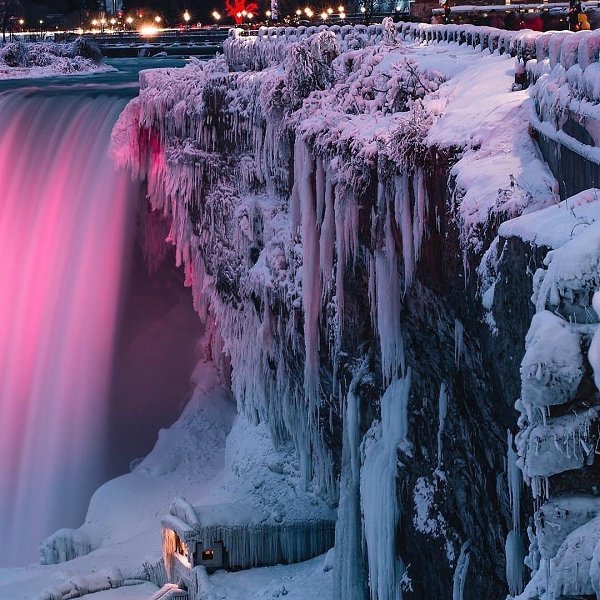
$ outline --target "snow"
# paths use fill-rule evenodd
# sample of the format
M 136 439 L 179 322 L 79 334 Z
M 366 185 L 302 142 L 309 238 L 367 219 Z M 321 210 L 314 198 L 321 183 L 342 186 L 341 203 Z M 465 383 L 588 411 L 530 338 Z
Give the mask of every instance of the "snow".
M 565 403 L 573 398 L 583 376 L 580 336 L 565 320 L 547 310 L 543 310 L 535 315 L 525 340 L 526 350 L 521 366 L 522 390 L 521 400 L 531 419 L 534 408 Z
M 561 247 L 574 238 L 575 234 L 585 230 L 596 221 L 600 219 L 600 189 L 593 188 L 581 192 L 553 206 L 506 221 L 500 226 L 498 233 L 502 238 L 517 237 L 526 242 L 554 249 Z
M 413 520 L 416 530 L 433 538 L 443 538 L 447 540 L 446 547 L 446 552 L 449 562 L 453 564 L 455 557 L 454 549 L 448 539 L 448 524 L 445 517 L 440 511 L 435 498 L 444 494 L 444 479 L 440 476 L 440 472 L 436 471 L 433 478 L 429 478 L 422 476 L 417 479 L 413 492 L 413 499 L 415 511 Z
M 85 74 L 115 71 L 114 67 L 102 64 L 102 55 L 98 46 L 93 42 L 81 38 L 72 43 L 58 44 L 51 42 L 30 43 L 12 42 L 0 46 L 0 79 L 16 79 Z

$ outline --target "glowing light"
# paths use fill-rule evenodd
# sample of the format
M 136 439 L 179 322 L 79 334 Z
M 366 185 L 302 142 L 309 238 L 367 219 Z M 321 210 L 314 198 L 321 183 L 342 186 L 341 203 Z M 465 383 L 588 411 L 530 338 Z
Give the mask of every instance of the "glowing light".
M 328 13 L 326 12 L 322 12 L 320 16 L 321 16 L 321 19 L 325 21 L 328 17 Z
M 25 22 L 24 19 L 20 18 L 22 19 L 19 19 L 18 24 L 19 22 L 19 25 L 23 26 Z
M 191 18 L 190 13 L 186 10 L 183 15 L 183 17 L 186 23 L 188 23 L 189 22 Z
M 221 15 L 218 11 L 214 11 L 212 14 L 213 18 L 217 21 L 219 21 L 221 19 Z
M 302 14 L 302 11 L 299 9 L 296 10 L 296 15 L 299 16 Z
M 113 27 L 116 23 L 116 19 L 112 18 L 111 18 L 110 22 L 112 26 L 113 24 Z
M 126 19 L 126 22 L 130 25 L 132 24 L 134 19 L 130 16 Z
M 340 19 L 344 20 L 346 18 L 346 14 L 343 12 L 341 12 L 339 16 L 340 16 Z
M 139 30 L 140 34 L 144 36 L 152 36 L 157 34 L 159 30 L 156 26 L 152 25 L 143 25 Z
M 333 10 L 330 6 L 328 9 L 327 7 L 327 12 L 329 15 L 333 14 L 334 11 Z
M 158 25 L 162 20 L 160 16 L 156 16 L 154 19 L 154 20 Z
M 266 13 L 265 13 L 268 18 L 270 18 L 272 16 L 272 12 L 269 10 L 267 10 Z
M 250 21 L 252 19 L 254 15 L 252 15 L 254 14 L 250 12 L 248 14 L 247 12 L 247 17 Z
M 366 14 L 366 7 L 362 6 L 360 8 L 360 12 L 364 14 L 365 12 Z
M 340 13 L 344 13 L 345 11 L 344 6 L 340 5 L 339 7 L 338 5 L 338 12 Z
M 98 21 L 95 19 L 93 19 L 92 22 L 91 22 L 94 27 L 98 25 Z
M 313 18 L 311 17 L 315 14 L 314 13 L 310 7 L 306 7 L 304 10 L 305 13 L 308 18 Z

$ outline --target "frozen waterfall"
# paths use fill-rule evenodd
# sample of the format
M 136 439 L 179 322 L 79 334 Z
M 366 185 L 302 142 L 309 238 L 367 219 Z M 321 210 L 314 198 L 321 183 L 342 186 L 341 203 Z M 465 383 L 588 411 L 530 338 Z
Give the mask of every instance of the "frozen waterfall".
M 104 444 L 107 406 L 117 322 L 133 216 L 132 189 L 128 174 L 118 174 L 106 154 L 111 130 L 126 100 L 81 87 L 74 93 L 51 88 L 0 93 L 0 238 L 3 247 L 0 263 L 0 544 L 0 565 L 22 564 L 36 560 L 38 542 L 59 527 L 80 525 L 90 496 L 104 474 Z

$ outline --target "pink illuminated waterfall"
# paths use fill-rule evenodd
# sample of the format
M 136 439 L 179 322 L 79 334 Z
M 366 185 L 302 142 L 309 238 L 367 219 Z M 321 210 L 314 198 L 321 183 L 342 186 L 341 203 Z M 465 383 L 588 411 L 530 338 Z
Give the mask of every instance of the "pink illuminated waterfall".
M 91 494 L 101 481 L 104 465 L 107 407 L 115 333 L 129 245 L 134 190 L 127 176 L 116 172 L 107 155 L 111 128 L 124 104 L 123 99 L 89 93 L 22 91 L 0 94 L 0 540 L 0 565 L 20 564 L 36 560 L 39 541 L 59 527 L 80 525 Z

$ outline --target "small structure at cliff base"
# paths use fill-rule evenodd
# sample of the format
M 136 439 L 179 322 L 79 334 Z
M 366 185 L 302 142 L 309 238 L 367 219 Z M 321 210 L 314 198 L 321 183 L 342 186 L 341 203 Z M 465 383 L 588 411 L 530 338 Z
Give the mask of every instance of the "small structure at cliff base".
M 204 567 L 209 574 L 221 568 L 233 571 L 258 567 L 301 562 L 324 553 L 334 545 L 335 535 L 335 522 L 331 520 L 312 520 L 274 523 L 260 510 L 232 504 L 193 506 L 182 498 L 176 498 L 170 506 L 169 513 L 162 520 L 163 556 L 168 579 L 188 589 L 194 589 L 196 578 L 195 568 Z

